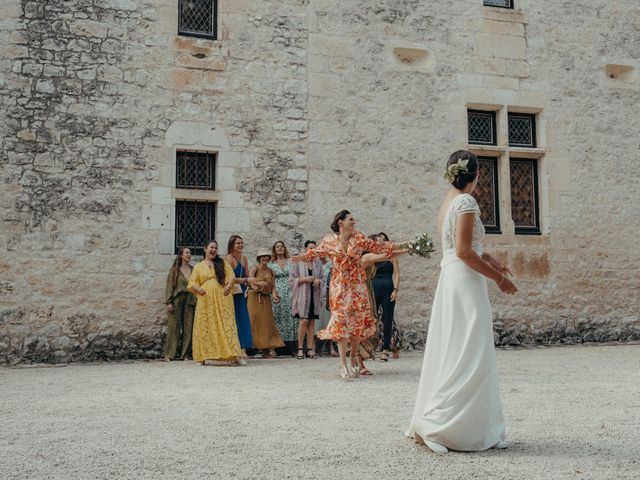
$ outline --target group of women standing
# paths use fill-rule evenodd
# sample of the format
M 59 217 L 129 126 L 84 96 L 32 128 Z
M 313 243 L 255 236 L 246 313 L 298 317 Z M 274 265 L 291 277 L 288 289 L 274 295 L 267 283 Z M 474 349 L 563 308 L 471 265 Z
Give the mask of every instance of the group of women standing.
M 338 356 L 333 339 L 320 334 L 330 325 L 329 281 L 333 265 L 330 254 L 320 254 L 312 258 L 291 258 L 284 242 L 278 240 L 269 251 L 263 250 L 258 253 L 255 266 L 249 269 L 247 257 L 243 253 L 245 243 L 239 235 L 231 235 L 228 244 L 228 254 L 223 258 L 219 255 L 217 242 L 211 241 L 204 247 L 204 259 L 191 270 L 190 264 L 191 254 L 189 248 L 181 248 L 168 276 L 165 299 L 168 315 L 168 324 L 165 357 L 166 361 L 192 357 L 198 363 L 210 361 L 246 365 L 247 349 L 259 349 L 264 357 L 277 357 L 277 353 L 295 355 L 297 359 L 316 358 L 316 340 L 332 354 Z M 382 261 L 377 275 L 373 269 L 373 284 L 370 277 L 368 294 L 374 322 L 366 333 L 375 332 L 378 311 L 374 306 L 379 298 L 381 332 L 385 332 L 381 360 L 386 360 L 393 328 L 393 308 L 398 290 L 399 272 L 396 261 L 383 255 L 375 261 Z M 305 243 L 305 256 L 316 250 L 317 242 L 310 240 Z M 380 235 L 373 235 L 373 246 L 386 239 Z M 339 285 L 340 275 L 334 277 L 335 285 Z M 360 357 L 363 372 L 367 372 Z

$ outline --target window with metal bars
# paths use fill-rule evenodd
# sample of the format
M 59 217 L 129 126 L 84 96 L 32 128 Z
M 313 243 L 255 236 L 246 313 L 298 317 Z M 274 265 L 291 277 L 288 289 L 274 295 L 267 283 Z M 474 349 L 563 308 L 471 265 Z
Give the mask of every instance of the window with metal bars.
M 175 248 L 176 254 L 180 247 L 189 247 L 194 255 L 203 255 L 205 243 L 214 238 L 215 218 L 215 203 L 192 201 L 186 201 L 176 200 L 175 215 L 176 222 L 175 229 Z
M 502 8 L 513 9 L 514 8 L 513 1 L 514 0 L 483 0 L 483 6 L 498 7 Z
M 496 141 L 497 137 L 496 132 L 496 111 L 490 111 L 468 110 L 468 141 L 470 144 L 491 145 L 496 145 Z
M 508 129 L 509 145 L 516 147 L 536 147 L 536 133 L 535 114 L 512 113 L 508 113 Z
M 199 37 L 213 39 L 217 38 L 217 0 L 179 0 L 179 19 L 178 34 L 181 35 Z
M 537 160 L 531 159 L 512 158 L 510 161 L 510 180 L 511 208 L 512 218 L 515 223 L 515 234 L 540 234 L 539 217 Z
M 215 168 L 216 154 L 209 152 L 187 151 L 176 151 L 176 188 L 215 190 Z
M 499 202 L 498 191 L 498 173 L 497 169 L 498 163 L 498 159 L 494 157 L 478 157 L 479 166 L 478 173 L 478 181 L 473 194 L 477 201 L 481 211 L 481 219 L 487 233 L 500 234 Z

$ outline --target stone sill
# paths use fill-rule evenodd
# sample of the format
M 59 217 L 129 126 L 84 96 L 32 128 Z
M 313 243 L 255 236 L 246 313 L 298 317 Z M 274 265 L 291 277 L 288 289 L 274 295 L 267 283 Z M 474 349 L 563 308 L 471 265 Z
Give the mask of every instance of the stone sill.
M 534 158 L 538 159 L 543 157 L 546 153 L 546 150 L 541 148 L 512 147 L 509 147 L 509 156 L 512 158 Z
M 467 150 L 468 150 L 477 155 L 484 156 L 488 155 L 491 156 L 500 156 L 505 153 L 506 153 L 507 149 L 506 147 L 491 145 L 480 145 L 472 144 L 467 146 Z
M 534 158 L 539 159 L 546 155 L 546 150 L 542 148 L 530 148 L 516 147 L 496 146 L 469 144 L 466 149 L 480 156 L 500 156 L 508 152 L 510 158 Z
M 177 200 L 198 201 L 207 202 L 220 201 L 222 196 L 222 191 L 211 190 L 189 189 L 179 189 L 171 188 L 171 196 Z
M 496 7 L 483 6 L 481 11 L 484 19 L 485 19 L 516 23 L 528 24 L 528 19 L 526 14 L 523 10 L 513 9 L 508 9 Z

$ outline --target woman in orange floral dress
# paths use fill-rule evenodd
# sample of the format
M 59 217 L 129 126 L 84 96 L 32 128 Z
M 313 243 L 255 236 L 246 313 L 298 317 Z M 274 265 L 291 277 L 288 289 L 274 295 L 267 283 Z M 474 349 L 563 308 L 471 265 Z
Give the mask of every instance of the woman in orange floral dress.
M 386 254 L 390 256 L 394 253 L 403 253 L 404 251 L 394 249 L 393 243 L 389 242 L 378 243 L 365 237 L 361 232 L 355 230 L 355 221 L 348 210 L 343 210 L 335 216 L 331 228 L 334 233 L 326 236 L 317 248 L 309 250 L 303 255 L 291 259 L 295 261 L 303 260 L 308 261 L 322 255 L 331 259 L 333 263 L 329 297 L 331 317 L 327 328 L 318 332 L 318 338 L 337 341 L 340 357 L 340 376 L 345 379 L 358 376 L 358 369 L 356 357 L 360 340 L 371 337 L 376 331 L 376 321 L 372 316 L 366 282 L 366 275 L 361 263 L 363 251 Z M 348 342 L 351 342 L 351 368 L 347 367 L 346 356 Z

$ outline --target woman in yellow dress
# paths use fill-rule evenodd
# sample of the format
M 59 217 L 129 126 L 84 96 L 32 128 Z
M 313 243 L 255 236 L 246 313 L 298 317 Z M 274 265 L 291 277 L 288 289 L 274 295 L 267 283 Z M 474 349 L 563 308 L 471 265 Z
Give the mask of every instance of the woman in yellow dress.
M 233 298 L 230 294 L 235 282 L 235 277 L 231 266 L 218 256 L 218 243 L 210 240 L 205 247 L 205 259 L 195 266 L 189 280 L 188 289 L 198 296 L 192 337 L 193 357 L 196 362 L 203 364 L 206 360 L 230 362 L 246 365 L 246 361 L 242 357 L 235 319 Z

